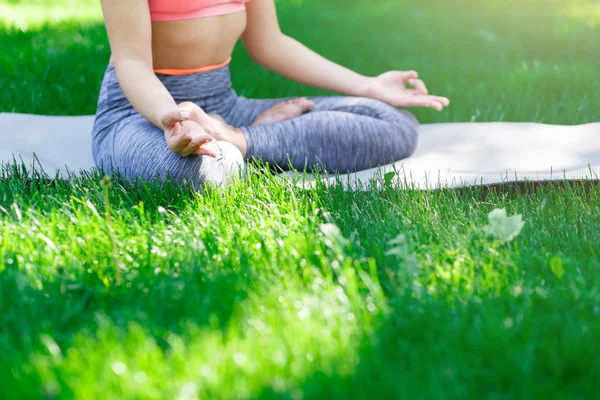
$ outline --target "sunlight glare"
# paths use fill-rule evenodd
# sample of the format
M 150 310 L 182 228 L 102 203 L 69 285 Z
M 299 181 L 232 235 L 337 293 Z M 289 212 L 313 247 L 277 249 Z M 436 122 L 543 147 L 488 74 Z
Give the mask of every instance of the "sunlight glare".
M 573 1 L 561 8 L 560 14 L 576 20 L 585 21 L 590 28 L 593 29 L 600 23 L 600 3 L 595 3 L 579 1 Z
M 61 1 L 41 7 L 35 4 L 22 4 L 0 3 L 0 26 L 5 26 L 11 28 L 15 28 L 24 32 L 30 29 L 35 29 L 48 24 L 58 24 L 66 21 L 89 22 L 98 22 L 102 21 L 102 14 L 99 2 L 80 1 L 76 5 L 70 0 L 68 1 Z

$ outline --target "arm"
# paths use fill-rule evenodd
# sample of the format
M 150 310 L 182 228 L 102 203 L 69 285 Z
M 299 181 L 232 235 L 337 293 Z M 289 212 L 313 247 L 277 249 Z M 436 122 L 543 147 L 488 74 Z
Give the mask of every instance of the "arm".
M 144 0 L 102 0 L 102 8 L 112 53 L 112 59 L 120 85 L 125 95 L 132 105 L 139 113 L 156 126 L 163 129 L 161 121 L 162 116 L 169 111 L 177 109 L 177 105 L 167 90 L 154 73 L 152 66 L 151 26 L 148 2 Z
M 336 64 L 319 55 L 292 38 L 283 34 L 280 29 L 273 0 L 253 0 L 247 4 L 248 23 L 242 39 L 247 50 L 254 62 L 282 76 L 306 85 L 349 95 L 362 96 L 369 82 L 368 78 Z
M 190 113 L 186 111 L 182 112 L 166 88 L 155 75 L 152 67 L 151 24 L 148 0 L 102 0 L 101 3 L 112 53 L 112 58 L 119 83 L 125 95 L 136 111 L 157 127 L 164 131 L 167 144 L 171 150 L 184 156 L 197 152 L 208 155 L 217 156 L 213 149 L 198 148 L 213 139 L 195 122 L 187 121 Z
M 348 95 L 377 98 L 396 106 L 426 106 L 440 110 L 450 102 L 445 98 L 428 95 L 427 89 L 415 71 L 392 71 L 377 77 L 366 77 L 330 61 L 309 49 L 294 39 L 282 33 L 278 22 L 274 0 L 253 0 L 247 5 L 248 23 L 242 39 L 251 58 L 258 64 L 280 75 L 306 85 Z M 415 90 L 406 89 L 407 83 L 415 87 Z

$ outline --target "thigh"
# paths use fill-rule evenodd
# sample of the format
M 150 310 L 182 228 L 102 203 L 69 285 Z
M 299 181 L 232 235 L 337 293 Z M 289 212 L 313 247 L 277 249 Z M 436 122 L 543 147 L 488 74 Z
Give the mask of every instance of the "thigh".
M 193 184 L 200 183 L 200 170 L 202 162 L 202 156 L 183 157 L 169 150 L 163 132 L 141 116 L 137 115 L 132 117 L 123 119 L 113 126 L 112 130 L 105 135 L 102 143 L 97 145 L 96 156 L 97 165 L 111 173 L 117 172 L 127 179 L 132 180 L 138 178 L 145 180 L 151 180 L 158 179 L 163 180 L 170 176 L 179 182 L 187 181 Z
M 315 109 L 311 112 L 330 111 L 343 112 L 350 113 L 392 122 L 400 117 L 405 117 L 410 116 L 411 122 L 417 122 L 408 111 L 402 110 L 382 101 L 370 98 L 362 97 L 336 96 L 322 96 L 320 97 L 308 97 L 315 102 Z
M 235 127 L 242 127 L 249 126 L 257 119 L 259 115 L 278 104 L 294 99 L 299 97 L 289 97 L 269 99 L 249 99 L 242 96 L 239 96 L 234 106 L 228 114 L 224 118 L 227 123 Z M 315 97 L 307 97 L 311 100 L 315 102 L 315 109 L 311 112 L 326 111 L 337 111 L 344 107 L 347 109 L 353 98 L 347 97 L 335 97 L 317 96 Z
M 374 99 L 362 97 L 338 96 L 308 96 L 307 98 L 311 100 L 315 103 L 315 108 L 309 113 L 316 113 L 324 111 L 333 111 L 350 113 L 374 118 L 391 122 L 407 123 L 412 125 L 417 124 L 416 119 L 410 112 L 396 108 L 382 101 Z M 275 105 L 296 98 L 292 97 L 271 99 L 250 99 L 240 96 L 225 121 L 235 127 L 241 127 L 250 126 L 258 117 L 262 113 Z
M 195 155 L 184 157 L 172 152 L 168 147 L 163 132 L 141 116 L 138 115 L 132 118 L 122 120 L 115 126 L 114 130 L 104 137 L 103 143 L 97 144 L 96 159 L 97 164 L 109 172 L 117 172 L 127 179 L 132 180 L 139 178 L 149 181 L 157 179 L 162 180 L 171 178 L 180 183 L 187 183 L 199 191 L 208 182 L 218 185 L 226 185 L 232 183 L 238 177 L 243 178 L 245 165 L 242 155 L 238 149 L 230 143 L 222 142 L 216 143 L 220 153 L 218 158 Z
M 333 172 L 345 172 L 364 169 L 386 164 L 408 157 L 415 150 L 417 139 L 417 132 L 413 124 L 396 124 L 380 119 L 348 112 L 332 111 L 321 111 L 306 114 L 300 117 L 276 123 L 258 126 L 243 127 L 248 141 L 247 159 L 257 158 L 286 170 L 288 166 L 301 170 L 309 170 L 314 166 Z

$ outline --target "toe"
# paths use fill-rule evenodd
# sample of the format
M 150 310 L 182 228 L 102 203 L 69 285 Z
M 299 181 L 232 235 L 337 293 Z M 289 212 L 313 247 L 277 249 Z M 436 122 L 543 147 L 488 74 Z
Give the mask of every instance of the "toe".
M 287 103 L 302 107 L 302 108 L 310 106 L 314 106 L 314 102 L 305 97 L 299 97 L 301 98 L 296 98 L 288 101 Z
M 295 101 L 294 104 L 298 113 L 302 114 L 311 110 L 315 108 L 315 103 L 312 101 L 306 98 L 300 98 Z
M 314 109 L 316 105 L 312 100 L 306 99 L 302 102 L 303 106 L 306 110 L 310 110 Z

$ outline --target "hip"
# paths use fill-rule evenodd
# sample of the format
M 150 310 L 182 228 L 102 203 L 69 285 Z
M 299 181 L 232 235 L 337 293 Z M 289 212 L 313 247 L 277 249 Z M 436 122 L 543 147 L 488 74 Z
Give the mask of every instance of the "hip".
M 212 68 L 207 68 L 201 71 L 190 73 L 175 75 L 160 73 L 156 73 L 157 78 L 162 82 L 177 103 L 188 101 L 195 103 L 207 112 L 222 115 L 227 114 L 234 106 L 238 98 L 237 94 L 232 87 L 229 65 L 225 64 Z M 114 126 L 119 122 L 132 117 L 143 118 L 135 109 L 125 95 L 118 81 L 117 75 L 113 64 L 109 64 L 104 75 L 99 94 L 93 130 L 94 137 Z

